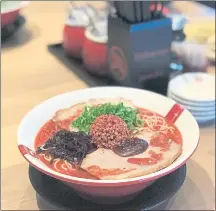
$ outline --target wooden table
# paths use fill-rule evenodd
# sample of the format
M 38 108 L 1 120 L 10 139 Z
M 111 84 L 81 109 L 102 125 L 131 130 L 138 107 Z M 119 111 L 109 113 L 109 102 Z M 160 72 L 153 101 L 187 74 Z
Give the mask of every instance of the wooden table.
M 29 181 L 28 176 L 28 164 L 19 153 L 16 143 L 16 136 L 17 128 L 22 117 L 34 106 L 46 99 L 53 96 L 64 92 L 87 87 L 87 85 L 80 80 L 50 54 L 48 53 L 47 44 L 60 41 L 62 36 L 62 29 L 66 14 L 65 11 L 67 4 L 64 2 L 33 2 L 23 12 L 27 19 L 27 22 L 24 28 L 20 30 L 16 37 L 2 49 L 2 185 L 2 209 L 11 210 L 11 209 L 22 210 L 26 209 L 31 210 L 38 210 L 36 194 Z M 194 209 L 209 209 L 213 210 L 215 207 L 215 173 L 215 129 L 213 126 L 201 129 L 201 135 L 200 144 L 197 150 L 187 164 L 188 168 L 187 177 L 184 185 L 178 193 L 171 205 L 171 209 L 183 209 L 187 210 Z M 102 6 L 100 2 L 97 2 L 98 6 Z

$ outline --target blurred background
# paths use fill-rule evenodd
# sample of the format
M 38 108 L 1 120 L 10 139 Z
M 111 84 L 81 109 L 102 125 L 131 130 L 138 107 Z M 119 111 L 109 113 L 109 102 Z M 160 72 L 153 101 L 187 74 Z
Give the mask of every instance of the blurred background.
M 95 86 L 111 86 L 116 85 L 133 87 L 150 90 L 168 96 L 190 110 L 200 125 L 215 122 L 215 66 L 215 1 L 209 1 L 160 1 L 139 2 L 75 1 L 5 1 L 1 0 L 1 41 L 2 105 L 2 168 L 7 176 L 16 169 L 23 165 L 23 160 L 16 148 L 16 135 L 17 127 L 21 119 L 32 107 L 49 98 L 58 94 L 78 89 Z M 11 202 L 11 198 L 5 198 L 4 209 L 16 208 L 26 209 L 35 208 L 31 203 L 31 199 L 22 204 L 19 199 Z M 5 189 L 9 196 L 13 189 L 8 182 Z M 212 201 L 206 207 L 212 209 Z M 12 141 L 9 147 L 8 140 Z M 213 137 L 212 133 L 206 135 Z M 21 186 L 16 188 L 21 191 Z M 210 149 L 214 148 L 212 143 Z M 13 171 L 9 168 L 13 166 Z
M 62 1 L 45 1 L 41 2 L 13 1 L 1 1 L 2 84 L 3 108 L 8 117 L 3 117 L 3 125 L 11 122 L 18 122 L 27 110 L 48 97 L 71 90 L 92 86 L 120 85 L 147 89 L 169 96 L 169 81 L 174 77 L 186 73 L 207 73 L 211 75 L 215 75 L 215 9 L 214 2 L 193 2 L 189 1 L 157 2 L 152 1 L 140 3 L 131 2 L 81 1 Z M 155 22 L 160 26 L 148 31 L 141 26 Z M 18 114 L 13 115 L 14 101 L 18 102 L 20 108 Z M 161 27 L 161 22 L 168 19 L 172 20 L 166 27 Z M 131 33 L 132 28 L 139 28 L 139 32 Z M 177 100 L 175 90 L 171 90 Z M 211 107 L 211 113 L 215 108 Z M 44 94 L 39 94 L 42 90 Z

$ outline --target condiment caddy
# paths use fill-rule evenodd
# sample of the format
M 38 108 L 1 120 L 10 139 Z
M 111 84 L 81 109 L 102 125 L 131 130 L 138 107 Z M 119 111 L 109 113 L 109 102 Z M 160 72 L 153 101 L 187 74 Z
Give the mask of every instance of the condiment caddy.
M 110 14 L 108 17 L 108 61 L 110 73 L 114 79 L 121 85 L 125 86 L 148 89 L 165 95 L 169 78 L 170 71 L 169 66 L 171 62 L 172 25 L 171 19 L 164 16 L 163 13 L 163 4 L 159 7 L 151 2 L 142 1 L 142 9 L 145 10 L 145 17 L 136 17 L 141 15 L 137 13 L 138 8 L 137 5 L 141 2 L 119 2 L 116 1 L 113 3 L 116 10 L 116 15 Z M 122 36 L 115 36 L 120 35 Z

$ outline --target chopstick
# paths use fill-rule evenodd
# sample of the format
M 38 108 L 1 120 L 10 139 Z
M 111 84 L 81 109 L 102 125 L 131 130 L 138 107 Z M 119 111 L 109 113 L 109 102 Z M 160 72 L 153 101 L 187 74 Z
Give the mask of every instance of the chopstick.
M 164 2 L 160 1 L 157 1 L 155 5 L 154 14 L 154 19 L 156 19 L 159 18 L 157 19 L 162 18 L 160 17 L 164 15 L 163 14 Z
M 141 13 L 141 22 L 145 21 L 144 20 L 143 15 L 144 17 L 143 13 L 144 13 L 143 9 L 144 5 L 143 6 L 143 1 L 140 1 L 140 5 Z
M 161 0 L 160 5 L 159 17 L 160 19 L 162 15 L 163 16 L 164 2 L 163 3 Z
M 83 11 L 87 16 L 89 20 L 89 25 L 87 26 L 92 26 L 93 30 L 97 31 L 98 33 L 99 31 L 95 26 L 95 24 L 91 16 L 88 12 L 88 11 L 84 9 Z M 72 7 L 72 8 L 77 9 L 81 7 L 77 6 L 77 4 L 73 1 L 69 1 L 69 2 Z M 87 3 L 87 6 L 91 8 L 95 13 L 98 17 L 99 17 L 99 16 L 95 8 L 93 8 L 93 6 Z M 74 18 L 77 20 L 77 17 Z
M 73 1 L 69 1 L 69 2 L 72 7 L 72 8 L 77 9 L 78 8 L 77 4 Z
M 114 2 L 114 6 L 116 9 L 116 13 L 118 17 L 121 17 L 121 14 L 119 12 L 119 7 L 118 2 L 114 1 L 113 4 Z
M 70 6 L 71 4 L 72 9 L 76 9 L 79 8 L 74 1 L 69 1 Z M 70 9 L 70 16 L 72 16 L 72 11 Z M 76 20 L 77 22 L 77 19 L 78 18 L 74 17 Z
M 99 30 L 96 28 L 95 23 L 91 16 L 88 12 L 89 11 L 85 11 L 86 15 L 87 14 L 89 21 L 89 25 L 87 26 L 92 26 L 93 30 L 99 33 Z M 91 5 L 90 8 L 92 9 Z M 88 6 L 90 5 L 88 4 L 87 4 Z M 95 8 L 94 7 L 94 9 L 95 9 Z
M 137 23 L 138 21 L 138 13 L 136 9 L 136 3 L 137 2 L 133 1 L 133 5 L 134 15 L 134 22 Z
M 91 7 L 91 9 L 95 14 L 98 19 L 100 16 L 98 13 L 98 10 L 92 5 L 88 3 L 87 4 L 87 5 L 90 9 Z
M 152 5 L 151 16 L 151 20 L 153 20 L 155 16 L 155 13 L 156 3 L 155 1 Z

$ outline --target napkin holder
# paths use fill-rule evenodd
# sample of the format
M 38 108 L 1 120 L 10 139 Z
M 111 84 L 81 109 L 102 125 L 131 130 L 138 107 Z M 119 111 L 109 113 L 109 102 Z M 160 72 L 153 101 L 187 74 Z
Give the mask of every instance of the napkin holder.
M 171 59 L 172 26 L 171 18 L 164 18 L 137 24 L 130 24 L 115 16 L 109 14 L 108 21 L 108 58 L 109 68 L 113 79 L 121 85 L 126 86 L 149 89 L 154 91 L 152 85 L 156 85 L 157 81 L 151 81 L 154 80 L 159 80 L 158 87 L 160 93 L 161 87 L 167 86 L 169 75 L 169 66 Z

